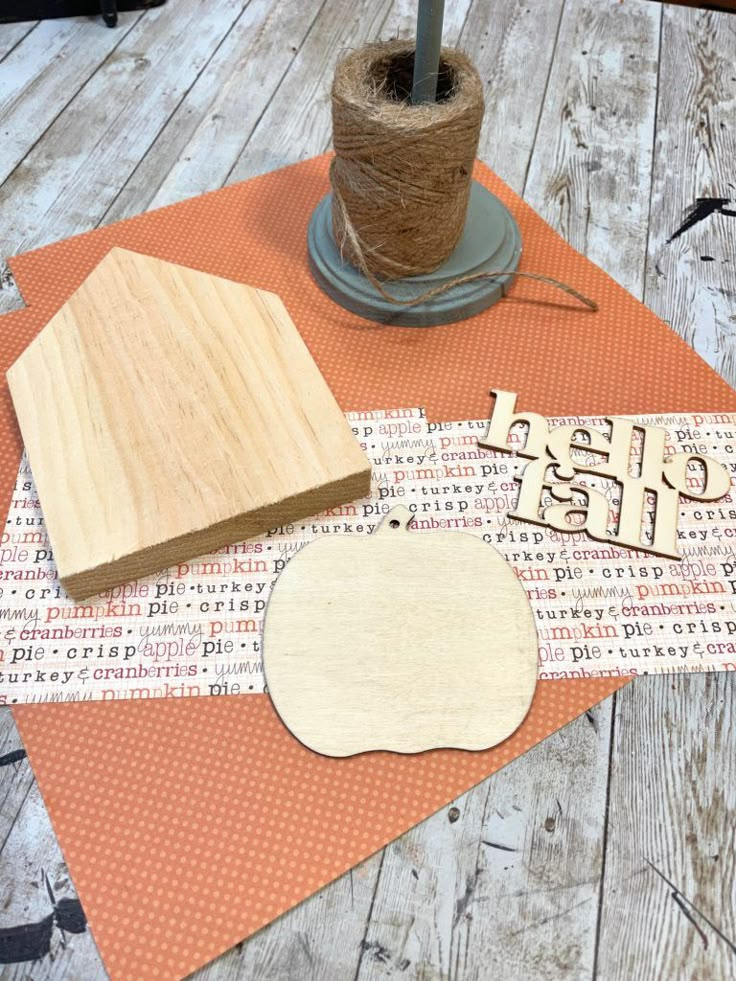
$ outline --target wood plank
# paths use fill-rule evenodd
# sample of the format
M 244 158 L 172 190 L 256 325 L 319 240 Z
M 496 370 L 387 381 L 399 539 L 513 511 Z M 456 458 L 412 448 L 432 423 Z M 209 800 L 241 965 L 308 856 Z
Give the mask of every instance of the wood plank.
M 117 30 L 109 30 L 98 19 L 82 18 L 43 21 L 5 59 L 0 66 L 0 129 L 3 135 L 3 151 L 0 157 L 0 183 L 6 180 L 53 121 L 104 61 L 120 44 L 142 17 L 142 12 L 121 13 Z
M 369 494 L 371 466 L 279 297 L 274 294 L 116 247 L 108 253 L 8 371 L 8 382 L 35 481 L 60 580 L 72 598 L 83 599 L 111 587 Z M 278 452 L 278 466 L 263 465 Z
M 388 15 L 381 28 L 380 39 L 403 38 L 415 36 L 417 19 L 417 5 L 416 0 L 394 0 Z M 445 6 L 442 37 L 444 46 L 457 46 L 470 10 L 472 5 L 472 0 L 455 0 Z
M 597 974 L 601 978 L 732 978 L 736 965 L 736 905 L 734 898 L 736 864 L 733 837 L 736 809 L 736 768 L 734 764 L 733 721 L 736 710 L 736 675 L 721 673 L 640 679 L 618 693 L 608 828 L 608 841 Z M 719 936 L 707 920 L 725 935 Z
M 359 968 L 355 981 L 406 975 L 412 978 L 440 978 L 462 976 L 462 939 L 455 931 L 470 910 L 481 875 L 480 833 L 491 788 L 490 781 L 485 781 L 388 846 L 385 851 L 375 896 L 361 949 Z
M 238 158 L 247 152 L 247 142 L 309 33 L 322 30 L 322 5 L 295 5 L 284 0 L 253 0 L 205 70 L 184 99 L 104 217 L 105 222 L 122 219 L 146 209 L 174 203 L 182 198 L 215 189 L 226 182 Z M 381 30 L 382 36 L 405 36 L 415 30 L 416 12 L 414 0 L 396 0 Z M 444 36 L 447 44 L 456 44 L 471 2 L 463 0 L 447 11 Z M 275 137 L 286 119 L 277 115 L 269 120 L 270 132 Z M 297 154 L 291 160 L 284 156 L 283 163 L 296 162 Z M 285 154 L 292 145 L 284 141 Z
M 24 758 L 0 766 L 0 929 L 41 919 L 51 912 L 41 870 L 47 871 L 58 899 L 75 894 L 28 760 Z M 89 929 L 85 934 L 69 935 L 66 949 L 62 946 L 58 930 L 52 937 L 53 956 L 34 964 L 34 976 L 49 981 L 60 981 L 82 977 L 87 979 L 104 978 L 105 973 Z M 0 712 L 0 760 L 23 747 L 9 709 L 2 708 Z M 29 976 L 29 964 L 0 965 L 0 978 L 4 981 L 25 981 Z
M 563 15 L 557 47 L 524 197 L 568 242 L 608 272 L 638 298 L 642 298 L 651 176 L 661 6 L 644 0 L 631 0 L 619 6 L 606 0 L 593 0 L 586 4 L 568 4 Z
M 224 182 L 321 10 L 321 4 L 296 4 L 287 0 L 251 0 L 207 66 L 170 118 L 105 215 L 105 223 L 221 187 Z
M 597 706 L 387 848 L 360 961 L 359 981 L 398 976 L 519 979 L 523 981 L 553 977 L 589 977 L 592 973 L 602 852 L 603 806 L 607 779 L 612 701 Z
M 543 3 L 509 3 L 505 0 L 475 0 L 462 32 L 460 43 L 475 63 L 483 81 L 486 107 L 477 156 L 490 166 L 518 193 L 522 193 L 552 63 L 564 0 L 547 0 Z M 528 64 L 533 51 L 533 68 Z
M 81 23 L 79 18 L 41 21 L 35 30 L 28 31 L 22 44 L 16 47 L 18 30 L 23 25 L 16 25 L 10 28 L 12 49 L 5 59 L 0 74 L 0 113 L 4 114 L 26 87 L 30 85 L 48 62 L 53 63 L 69 41 L 79 34 Z M 0 25 L 0 33 L 5 32 L 5 27 Z
M 95 226 L 148 148 L 246 6 L 248 0 L 221 0 L 204 15 L 201 0 L 179 0 L 148 11 L 53 123 L 0 190 L 0 239 L 6 252 L 23 251 Z M 0 303 L 0 312 L 16 300 L 7 289 Z
M 381 863 L 381 853 L 378 853 L 259 932 L 191 976 L 191 981 L 236 981 L 247 977 L 261 981 L 285 981 L 292 978 L 301 981 L 344 981 L 355 977 L 367 920 Z
M 3 851 L 34 781 L 33 775 L 27 759 L 23 758 L 10 762 L 24 748 L 9 709 L 0 708 L 0 757 L 8 757 L 0 769 L 0 862 L 4 862 Z
M 0 27 L 0 63 L 4 60 L 10 52 L 34 30 L 40 22 L 35 21 L 10 24 L 5 24 Z
M 39 921 L 48 916 L 53 910 L 47 891 L 46 880 L 47 875 L 57 901 L 63 898 L 76 898 L 76 893 L 50 823 L 37 785 L 34 780 L 0 858 L 0 928 Z M 37 961 L 0 966 L 0 978 L 4 981 L 28 981 L 30 976 L 47 981 L 66 981 L 104 979 L 106 974 L 89 928 L 82 933 L 62 932 L 55 926 L 51 933 L 50 953 Z M 30 773 L 30 767 L 26 760 L 23 765 Z M 3 715 L 10 717 L 10 711 L 3 711 Z M 13 875 L 1 874 L 11 870 Z
M 342 0 L 326 0 L 318 18 L 295 57 L 290 69 L 262 116 L 242 153 L 238 156 L 227 178 L 227 183 L 233 183 L 304 159 L 324 151 L 331 140 L 331 122 L 329 92 L 335 63 L 347 47 L 353 48 L 378 37 L 391 6 L 391 0 L 360 0 L 347 4 Z
M 731 829 L 736 811 L 736 763 L 733 752 L 733 721 L 736 714 L 736 678 L 729 673 L 641 679 L 618 694 L 606 859 L 597 968 L 598 977 L 624 977 L 630 969 L 639 977 L 726 977 L 733 974 L 736 952 L 706 921 L 713 923 L 733 945 L 736 941 L 736 920 L 733 887 L 735 876 Z M 665 6 L 662 15 L 662 42 L 649 243 L 645 287 L 645 301 L 691 343 L 727 378 L 734 378 L 728 302 L 736 284 L 730 263 L 721 261 L 734 253 L 734 219 L 713 214 L 668 244 L 696 197 L 728 196 L 734 192 L 729 169 L 733 154 L 732 126 L 736 73 L 731 69 L 735 22 L 729 16 Z M 700 259 L 702 254 L 715 256 L 711 263 Z
M 736 46 L 736 18 L 725 13 L 666 6 L 663 10 L 662 59 L 648 258 L 646 268 L 646 302 L 732 385 L 736 385 L 736 217 L 715 211 L 678 235 L 678 231 L 698 199 L 725 199 L 724 209 L 736 211 L 736 179 L 732 165 L 736 154 L 736 70 L 733 63 Z

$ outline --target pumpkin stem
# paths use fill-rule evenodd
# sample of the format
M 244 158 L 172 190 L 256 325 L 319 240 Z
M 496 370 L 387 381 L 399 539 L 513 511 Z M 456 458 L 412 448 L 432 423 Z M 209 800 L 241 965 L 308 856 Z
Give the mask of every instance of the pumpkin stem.
M 414 516 L 410 510 L 402 505 L 397 505 L 387 513 L 374 533 L 375 534 L 394 534 L 398 531 L 407 529 Z

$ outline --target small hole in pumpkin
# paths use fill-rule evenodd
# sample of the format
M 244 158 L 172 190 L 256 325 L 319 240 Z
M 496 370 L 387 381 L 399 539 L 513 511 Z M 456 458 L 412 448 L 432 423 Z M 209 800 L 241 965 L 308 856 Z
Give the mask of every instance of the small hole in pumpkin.
M 400 521 L 397 519 L 392 519 L 388 522 L 390 527 L 395 529 L 400 527 Z

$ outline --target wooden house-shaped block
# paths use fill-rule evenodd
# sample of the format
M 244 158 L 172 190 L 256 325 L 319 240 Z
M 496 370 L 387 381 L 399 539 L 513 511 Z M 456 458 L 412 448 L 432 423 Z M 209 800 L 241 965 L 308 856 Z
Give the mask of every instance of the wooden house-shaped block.
M 370 464 L 279 297 L 273 294 L 116 247 L 100 263 L 9 370 L 8 381 L 35 480 L 60 579 L 72 598 L 78 599 L 370 493 Z

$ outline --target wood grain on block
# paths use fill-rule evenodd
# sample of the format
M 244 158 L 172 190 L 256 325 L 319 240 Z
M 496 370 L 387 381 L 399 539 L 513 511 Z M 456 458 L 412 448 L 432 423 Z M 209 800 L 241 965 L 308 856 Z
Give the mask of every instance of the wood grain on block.
M 538 646 L 533 614 L 524 590 L 513 571 L 497 551 L 477 537 L 459 532 L 416 533 L 408 530 L 413 514 L 402 506 L 394 508 L 368 538 L 322 537 L 297 553 L 277 580 L 266 613 L 263 644 L 266 680 L 274 705 L 284 723 L 307 747 L 328 756 L 344 757 L 373 749 L 409 753 L 442 747 L 481 750 L 503 741 L 521 724 L 530 706 L 536 683 Z
M 9 370 L 8 379 L 61 581 L 72 597 L 78 599 L 369 493 L 370 465 L 280 299 L 273 294 L 116 247 L 102 261 Z

